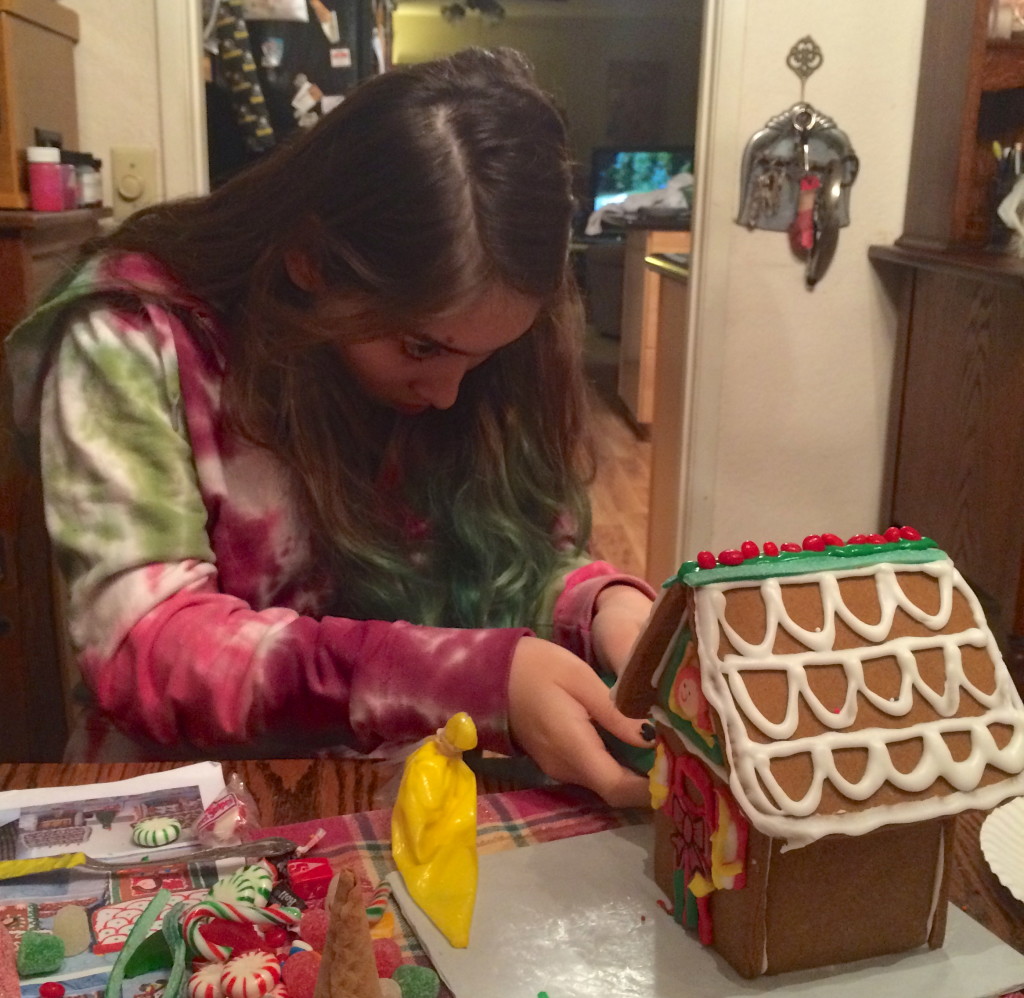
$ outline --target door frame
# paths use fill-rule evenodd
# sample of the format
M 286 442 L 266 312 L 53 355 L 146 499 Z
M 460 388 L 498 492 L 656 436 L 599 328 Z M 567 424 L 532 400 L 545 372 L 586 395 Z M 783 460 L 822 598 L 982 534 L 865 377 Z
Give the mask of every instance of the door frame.
M 205 91 L 203 72 L 203 32 L 201 0 L 153 0 L 155 17 L 163 183 L 166 199 L 203 194 L 209 191 Z

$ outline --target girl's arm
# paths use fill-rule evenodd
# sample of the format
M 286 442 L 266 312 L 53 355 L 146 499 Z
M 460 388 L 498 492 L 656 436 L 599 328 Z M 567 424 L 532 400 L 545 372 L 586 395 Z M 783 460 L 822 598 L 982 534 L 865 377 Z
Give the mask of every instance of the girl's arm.
M 634 642 L 647 621 L 654 598 L 654 589 L 641 579 L 620 572 L 607 562 L 597 561 L 583 564 L 568 573 L 554 603 L 552 639 L 592 665 L 617 676 L 624 668 Z

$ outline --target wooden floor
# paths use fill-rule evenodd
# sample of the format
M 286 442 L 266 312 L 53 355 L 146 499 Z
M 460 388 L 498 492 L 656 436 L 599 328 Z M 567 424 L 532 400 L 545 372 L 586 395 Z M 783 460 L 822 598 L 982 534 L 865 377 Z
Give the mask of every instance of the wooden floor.
M 601 343 L 594 340 L 592 349 L 588 350 L 588 371 L 597 390 L 596 431 L 600 460 L 597 478 L 591 490 L 593 521 L 591 551 L 595 558 L 609 561 L 624 572 L 645 577 L 650 468 L 650 441 L 639 438 L 615 398 L 614 377 L 617 346 L 614 341 Z

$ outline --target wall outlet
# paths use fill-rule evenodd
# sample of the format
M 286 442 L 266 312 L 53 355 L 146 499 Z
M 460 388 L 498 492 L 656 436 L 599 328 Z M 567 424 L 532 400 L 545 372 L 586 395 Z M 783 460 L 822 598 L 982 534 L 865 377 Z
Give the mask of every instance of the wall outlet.
M 156 151 L 154 147 L 113 147 L 111 151 L 111 181 L 114 218 L 119 221 L 141 208 L 160 200 L 157 172 Z

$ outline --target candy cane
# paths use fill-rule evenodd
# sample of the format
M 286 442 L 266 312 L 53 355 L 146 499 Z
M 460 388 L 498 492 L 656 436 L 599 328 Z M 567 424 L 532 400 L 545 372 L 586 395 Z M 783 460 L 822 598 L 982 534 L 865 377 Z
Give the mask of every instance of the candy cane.
M 242 923 L 290 927 L 298 924 L 300 913 L 298 909 L 280 906 L 261 907 L 242 903 L 231 904 L 214 900 L 200 901 L 186 912 L 181 921 L 183 935 L 189 946 L 206 959 L 221 962 L 231 955 L 231 947 L 210 943 L 204 938 L 199 930 L 204 922 L 214 919 L 222 919 Z

